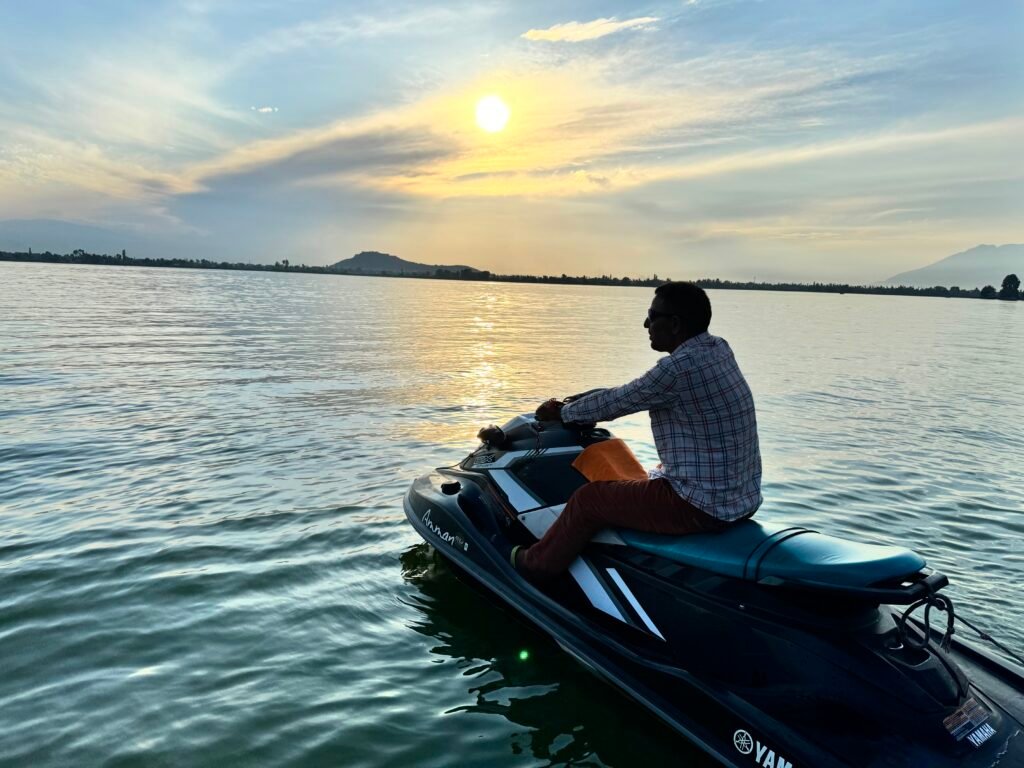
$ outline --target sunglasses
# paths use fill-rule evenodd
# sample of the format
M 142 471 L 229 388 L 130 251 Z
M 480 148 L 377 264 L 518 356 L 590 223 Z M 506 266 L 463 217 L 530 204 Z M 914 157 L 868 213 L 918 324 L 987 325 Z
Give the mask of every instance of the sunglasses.
M 659 318 L 668 318 L 677 316 L 676 313 L 660 312 L 653 310 L 649 309 L 647 313 L 647 319 L 650 324 Z

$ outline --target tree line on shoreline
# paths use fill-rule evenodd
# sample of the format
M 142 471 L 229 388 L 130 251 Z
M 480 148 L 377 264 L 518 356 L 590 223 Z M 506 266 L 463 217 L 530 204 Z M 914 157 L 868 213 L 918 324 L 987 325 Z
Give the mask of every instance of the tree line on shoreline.
M 31 249 L 27 252 L 0 252 L 0 261 L 95 265 L 289 272 L 385 277 L 409 277 L 429 279 L 505 282 L 656 287 L 669 279 L 655 276 L 645 278 L 615 277 L 607 275 L 594 276 L 498 274 L 474 269 L 451 270 L 437 269 L 432 272 L 407 273 L 350 271 L 320 266 L 294 265 L 287 258 L 269 265 L 238 262 L 216 262 L 204 259 L 129 258 L 125 251 L 115 255 L 87 253 L 79 248 L 67 254 L 34 253 Z M 908 286 L 870 286 L 839 283 L 752 282 L 704 278 L 692 281 L 707 289 L 758 290 L 886 295 L 925 296 L 1013 300 L 1024 300 L 1017 275 L 1011 274 L 1004 277 L 1000 290 L 989 284 L 981 288 L 967 288 L 939 286 L 920 288 Z

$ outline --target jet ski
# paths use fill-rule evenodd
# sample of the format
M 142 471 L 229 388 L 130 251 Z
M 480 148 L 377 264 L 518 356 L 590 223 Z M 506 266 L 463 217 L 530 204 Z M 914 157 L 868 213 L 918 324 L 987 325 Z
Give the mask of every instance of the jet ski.
M 490 594 L 548 635 L 571 657 L 655 714 L 693 744 L 724 765 L 739 768 L 903 767 L 951 768 L 1024 766 L 1024 669 L 955 632 L 953 602 L 941 592 L 949 580 L 910 549 L 849 541 L 804 528 L 751 518 L 719 532 L 672 537 L 619 529 L 602 531 L 562 577 L 534 584 L 510 566 L 508 548 L 538 540 L 586 479 L 572 465 L 586 448 L 614 437 L 604 428 L 539 421 L 525 414 L 501 426 L 481 430 L 481 445 L 462 461 L 415 479 L 403 502 L 410 525 L 450 563 L 457 574 Z

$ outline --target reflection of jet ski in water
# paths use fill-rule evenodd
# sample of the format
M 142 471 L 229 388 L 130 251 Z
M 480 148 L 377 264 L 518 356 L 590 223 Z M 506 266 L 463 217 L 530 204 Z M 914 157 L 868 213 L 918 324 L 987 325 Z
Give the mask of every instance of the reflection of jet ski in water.
M 464 697 L 457 707 L 447 700 L 444 715 L 459 714 L 507 719 L 509 757 L 532 755 L 533 764 L 639 766 L 654 768 L 685 765 L 689 768 L 706 768 L 715 764 L 638 708 L 622 708 L 615 692 L 573 664 L 566 668 L 564 655 L 556 645 L 538 637 L 534 628 L 510 621 L 499 605 L 481 601 L 479 593 L 459 581 L 445 560 L 429 545 L 422 542 L 407 549 L 400 558 L 404 578 L 416 589 L 401 600 L 419 615 L 408 627 L 432 640 L 430 653 L 455 662 L 454 687 L 464 686 Z M 459 764 L 483 765 L 495 763 L 477 753 L 460 755 Z M 620 739 L 621 732 L 630 732 L 632 739 Z M 493 747 L 482 754 L 495 755 Z
M 611 437 L 604 429 L 564 427 L 523 416 L 481 434 L 487 441 L 459 464 L 416 479 L 405 498 L 405 512 L 415 529 L 464 575 L 501 599 L 550 636 L 583 665 L 647 707 L 699 747 L 726 765 L 770 768 L 1024 766 L 1024 670 L 952 634 L 953 606 L 939 591 L 949 582 L 915 553 L 904 548 L 855 543 L 804 529 L 751 520 L 736 524 L 723 533 L 668 537 L 623 530 L 602 532 L 563 577 L 537 588 L 510 567 L 503 541 L 530 543 L 543 533 L 584 478 L 571 466 L 584 448 Z

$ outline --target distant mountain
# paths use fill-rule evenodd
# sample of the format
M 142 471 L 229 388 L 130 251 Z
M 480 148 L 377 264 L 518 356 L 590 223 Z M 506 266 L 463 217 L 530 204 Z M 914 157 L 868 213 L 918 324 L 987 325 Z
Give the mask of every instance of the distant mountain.
M 957 286 L 964 289 L 979 288 L 989 284 L 998 289 L 1006 275 L 1013 273 L 1024 280 L 1024 244 L 1007 244 L 1002 246 L 990 245 L 981 245 L 953 255 L 925 267 L 898 274 L 885 280 L 883 284 L 922 287 L 944 286 Z
M 328 268 L 334 271 L 353 273 L 378 274 L 384 273 L 414 275 L 433 274 L 438 270 L 458 273 L 467 270 L 471 273 L 478 273 L 482 270 L 462 265 L 430 265 L 408 261 L 393 255 L 372 251 L 363 251 L 350 258 L 337 262 Z

